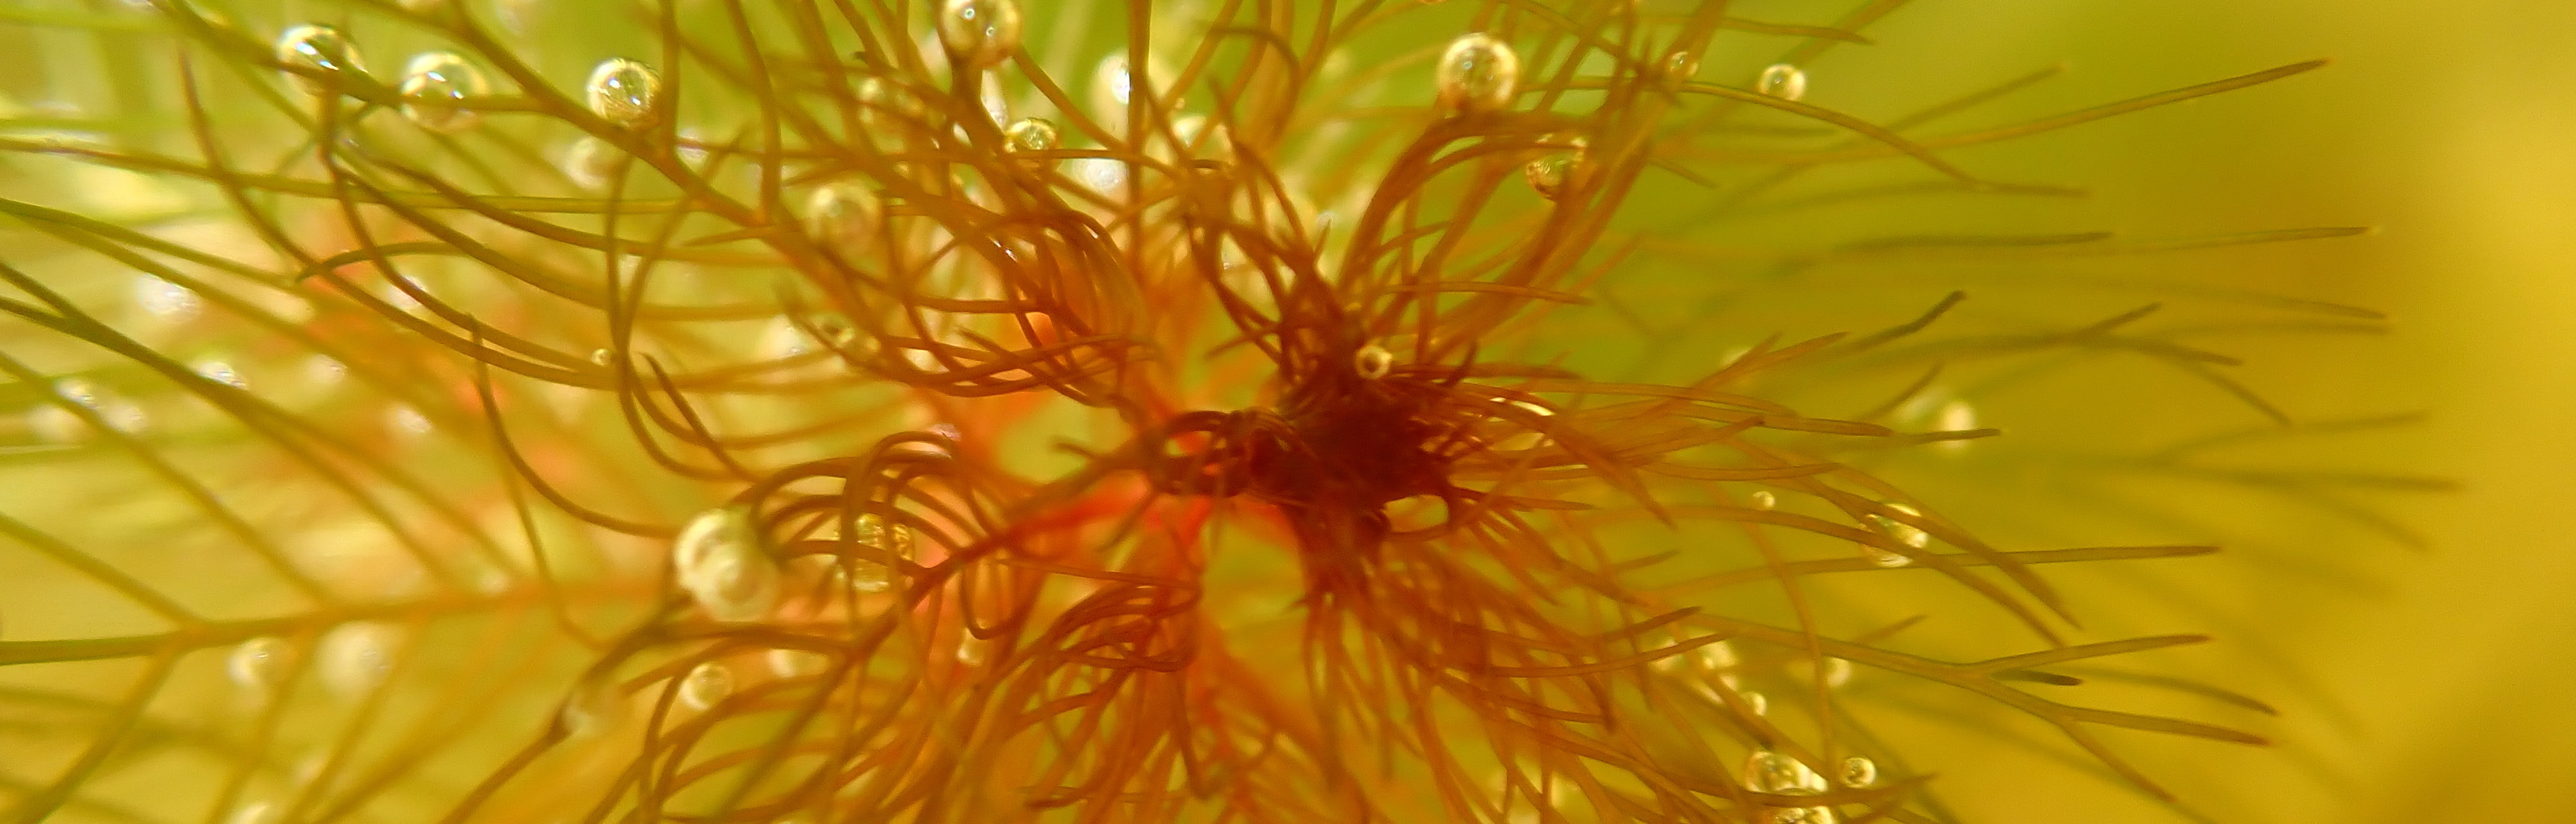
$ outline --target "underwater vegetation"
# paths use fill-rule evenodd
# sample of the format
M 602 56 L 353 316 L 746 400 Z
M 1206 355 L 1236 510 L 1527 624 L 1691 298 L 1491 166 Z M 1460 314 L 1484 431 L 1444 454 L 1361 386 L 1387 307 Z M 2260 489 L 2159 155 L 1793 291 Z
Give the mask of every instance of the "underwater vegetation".
M 1880 735 L 1885 717 L 1947 712 L 1921 696 L 1965 695 L 2071 753 L 2056 781 L 2100 775 L 2190 814 L 2125 747 L 2150 736 L 2261 745 L 2264 702 L 2160 669 L 2163 652 L 2207 637 L 2088 631 L 2053 569 L 2172 562 L 2218 550 L 2199 542 L 2007 542 L 1901 478 L 2153 475 L 2267 490 L 2375 525 L 2340 489 L 2427 486 L 2410 478 L 2231 469 L 2210 458 L 2297 432 L 2201 338 L 2225 331 L 2372 332 L 2378 313 L 2294 297 L 2100 280 L 2082 302 L 1996 271 L 2355 235 L 2333 226 L 2166 239 L 1838 219 L 1836 210 L 1899 200 L 2049 202 L 2083 194 L 2069 182 L 1988 178 L 1963 152 L 2300 75 L 2321 62 L 2231 68 L 2040 118 L 1979 122 L 1988 107 L 2062 73 L 1961 79 L 1893 117 L 1835 109 L 1810 71 L 1904 4 L 1878 0 L 1811 21 L 1742 16 L 1726 2 L 781 1 L 10 2 L 4 40 L 40 67 L 0 87 L 1 312 L 0 793 L 14 821 L 1920 822 L 1961 820 L 1942 800 L 1945 748 Z M 2076 369 L 2180 375 L 2225 422 L 2148 447 L 2059 420 L 2037 428 L 2102 451 L 2012 450 L 1981 399 Z M 2109 683 L 2199 701 L 2189 717 L 2125 708 Z M 2052 531 L 2061 504 L 2037 494 L 2016 507 Z M 2164 326 L 2168 292 L 2203 314 Z

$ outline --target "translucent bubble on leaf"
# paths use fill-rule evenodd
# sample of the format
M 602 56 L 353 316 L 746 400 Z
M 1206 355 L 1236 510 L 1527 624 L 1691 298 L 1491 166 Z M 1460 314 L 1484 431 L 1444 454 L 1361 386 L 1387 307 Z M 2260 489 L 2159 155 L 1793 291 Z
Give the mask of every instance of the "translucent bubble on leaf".
M 1394 355 L 1383 347 L 1375 344 L 1369 344 L 1360 348 L 1354 355 L 1354 369 L 1361 378 L 1372 380 L 1379 379 L 1390 373 L 1394 362 Z
M 1864 788 L 1874 785 L 1878 778 L 1878 767 L 1871 759 L 1861 756 L 1852 756 L 1844 758 L 1839 779 L 1847 787 Z
M 780 678 L 795 678 L 822 673 L 829 662 L 824 654 L 809 650 L 782 648 L 772 648 L 764 654 L 766 665 L 773 675 Z
M 428 130 L 446 133 L 461 132 L 480 123 L 480 113 L 458 105 L 490 94 L 490 83 L 481 70 L 453 52 L 434 51 L 416 55 L 407 64 L 400 87 L 404 100 L 402 110 L 406 118 Z
M 288 646 L 281 638 L 262 636 L 247 640 L 235 646 L 226 659 L 227 676 L 241 689 L 257 692 L 264 692 L 275 687 L 285 675 Z
M 646 64 L 626 58 L 612 58 L 597 64 L 584 85 L 589 107 L 596 114 L 621 128 L 638 129 L 655 125 L 661 117 L 661 79 L 658 72 Z
M 971 68 L 984 68 L 1000 63 L 1020 47 L 1023 24 L 1020 9 L 1014 0 L 944 0 L 936 13 L 936 31 L 939 41 L 951 59 Z
M 364 76 L 365 70 L 355 45 L 338 29 L 326 25 L 306 24 L 291 27 L 282 32 L 275 45 L 275 57 L 281 64 L 305 71 L 288 71 L 288 77 L 297 87 L 313 95 L 333 94 L 339 77 L 351 75 Z
M 192 371 L 205 379 L 237 388 L 247 388 L 247 382 L 229 362 L 213 359 L 206 359 L 192 365 Z
M 737 623 L 761 619 L 775 606 L 780 594 L 780 575 L 776 564 L 761 547 L 747 509 L 729 506 L 707 511 L 689 521 L 673 544 L 673 561 L 676 579 L 708 616 L 718 622 Z
M 1803 70 L 1788 64 L 1774 64 L 1764 69 L 1757 78 L 1755 90 L 1764 95 L 1788 101 L 1798 101 L 1806 94 L 1808 80 Z
M 1922 549 L 1929 545 L 1930 535 L 1922 529 L 1886 516 L 1872 514 L 1866 517 L 1886 534 L 1908 547 Z M 1907 555 L 1872 544 L 1862 544 L 1863 554 L 1880 567 L 1900 567 L 1912 563 L 1913 559 Z M 1884 503 L 1885 508 L 1907 516 L 1921 516 L 1920 510 L 1904 503 Z
M 1823 793 L 1830 787 L 1822 776 L 1802 762 L 1785 754 L 1762 749 L 1751 754 L 1743 767 L 1742 780 L 1745 787 L 1758 792 L 1777 794 L 1809 795 Z
M 1749 495 L 1749 506 L 1758 511 L 1771 511 L 1777 507 L 1777 498 L 1775 494 L 1767 490 L 1757 490 Z
M 627 717 L 625 695 L 617 685 L 603 679 L 579 684 L 569 693 L 559 711 L 559 717 L 566 730 L 575 736 L 594 737 L 606 734 L 623 723 Z
M 715 706 L 731 694 L 734 688 L 734 677 L 730 668 L 718 661 L 704 661 L 691 668 L 682 678 L 678 687 L 678 698 L 682 704 L 694 710 L 703 711 Z
M 1006 148 L 1012 151 L 1045 151 L 1054 149 L 1058 145 L 1059 133 L 1051 121 L 1033 117 L 1021 119 L 1010 124 L 1004 131 Z
M 384 683 L 393 668 L 397 632 L 392 626 L 374 622 L 357 622 L 341 625 L 324 635 L 318 645 L 316 668 L 324 687 L 345 698 L 354 698 L 369 693 Z
M 828 248 L 847 254 L 874 236 L 882 219 L 882 208 L 876 196 L 854 183 L 833 183 L 816 188 L 808 198 L 805 213 L 805 226 L 812 239 Z
M 179 322 L 194 318 L 201 311 L 202 300 L 193 290 L 149 274 L 138 275 L 134 285 L 134 296 L 138 306 L 151 316 L 165 322 Z
M 1484 33 L 1471 33 L 1453 40 L 1440 57 L 1435 76 L 1437 98 L 1441 106 L 1476 113 L 1505 108 L 1510 104 L 1517 90 L 1519 60 L 1512 47 Z

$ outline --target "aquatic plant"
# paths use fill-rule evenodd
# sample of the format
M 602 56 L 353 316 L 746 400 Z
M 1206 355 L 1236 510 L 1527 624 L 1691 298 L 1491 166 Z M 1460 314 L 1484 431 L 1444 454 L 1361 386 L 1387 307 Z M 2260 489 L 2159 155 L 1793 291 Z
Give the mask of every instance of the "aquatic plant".
M 2071 666 L 2203 640 L 2178 634 L 2082 641 L 2043 566 L 2195 556 L 2205 545 L 2003 549 L 1871 467 L 1993 436 L 1939 364 L 2111 350 L 2183 372 L 2280 418 L 2181 332 L 2134 332 L 2155 306 L 2025 330 L 1941 333 L 1961 294 L 1903 308 L 1838 298 L 1817 309 L 1855 334 L 1758 337 L 1811 322 L 1786 316 L 1726 354 L 1567 319 L 1623 314 L 1603 286 L 1678 260 L 1702 264 L 1651 288 L 1702 297 L 1808 267 L 1936 262 L 1982 264 L 2340 236 L 2346 228 L 2135 242 L 2098 234 L 1848 237 L 1820 246 L 1747 250 L 1640 218 L 1722 217 L 1913 193 L 2048 198 L 2072 189 L 1989 179 L 1942 154 L 2294 76 L 2305 62 L 2031 121 L 1946 133 L 1932 127 L 2053 75 L 2013 78 L 1881 123 L 1812 102 L 1806 69 L 1898 5 L 1883 1 L 1813 26 L 1733 18 L 1723 3 L 1096 3 L 338 2 L 317 10 L 157 0 L 144 5 L 18 6 L 11 25 L 67 61 L 45 79 L 68 105 L 11 104 L 0 357 L 20 420 L 0 529 L 14 540 L 1 699 L 41 717 L 0 767 L 20 819 L 830 821 L 1919 821 L 1944 819 L 1928 762 L 1874 736 L 1864 681 L 1949 686 L 2032 716 L 2146 794 L 2163 792 L 2099 733 L 2114 728 L 2258 744 L 2234 727 L 2065 701 Z M 2028 638 L 1981 657 L 1933 655 L 1915 624 L 1842 609 L 1825 577 L 1898 579 L 1946 608 L 2007 616 Z M 1776 197 L 1809 173 L 1860 166 L 1878 177 L 1861 188 Z M 2370 312 L 2263 298 L 2257 304 L 2369 326 Z M 2264 712 L 2251 698 L 2170 677 L 2153 682 Z

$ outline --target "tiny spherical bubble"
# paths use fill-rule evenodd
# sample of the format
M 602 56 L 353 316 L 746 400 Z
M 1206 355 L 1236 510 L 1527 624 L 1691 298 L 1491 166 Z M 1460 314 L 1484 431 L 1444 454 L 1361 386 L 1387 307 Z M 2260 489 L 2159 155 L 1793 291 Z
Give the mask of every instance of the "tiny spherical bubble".
M 250 639 L 236 646 L 227 657 L 227 674 L 239 688 L 251 691 L 265 691 L 276 686 L 284 674 L 288 648 L 284 641 L 275 637 L 263 636 Z
M 1878 776 L 1878 767 L 1869 757 L 1853 756 L 1843 760 L 1840 778 L 1845 787 L 1862 788 L 1871 786 L 1876 783 Z
M 445 133 L 461 132 L 480 123 L 481 113 L 456 105 L 490 95 L 490 85 L 483 72 L 460 56 L 450 52 L 428 52 L 413 57 L 406 67 L 400 90 L 405 100 L 402 110 L 406 118 L 425 129 Z
M 1074 160 L 1075 176 L 1088 188 L 1101 194 L 1115 194 L 1123 187 L 1127 179 L 1127 163 L 1118 159 L 1103 157 L 1089 157 Z
M 1582 160 L 1580 152 L 1559 152 L 1532 161 L 1524 167 L 1524 177 L 1535 192 L 1546 199 L 1555 200 L 1572 182 Z
M 1936 414 L 1933 427 L 1936 431 L 1953 432 L 1972 430 L 1979 427 L 1977 412 L 1973 406 L 1962 400 L 1952 400 L 1943 405 Z M 1970 440 L 1946 440 L 1936 442 L 1937 447 L 1947 452 L 1957 452 L 1965 450 L 1970 444 Z
M 1824 778 L 1802 762 L 1785 754 L 1764 750 L 1754 752 L 1747 760 L 1742 777 L 1745 788 L 1764 793 L 1808 795 L 1823 793 L 1830 788 Z
M 275 46 L 275 58 L 284 65 L 321 73 L 320 77 L 301 72 L 288 71 L 288 78 L 306 92 L 315 95 L 332 94 L 336 87 L 336 77 L 343 75 L 364 76 L 365 70 L 356 47 L 341 31 L 329 26 L 307 24 L 291 27 L 282 33 Z
M 1763 693 L 1751 691 L 1745 691 L 1740 694 L 1746 702 L 1752 714 L 1759 716 L 1767 714 L 1768 704 L 1767 698 Z
M 1722 640 L 1700 646 L 1694 650 L 1694 662 L 1706 671 L 1715 671 L 1729 669 L 1739 665 L 1740 659 L 1729 641 Z
M 192 370 L 201 377 L 236 388 L 247 388 L 247 382 L 232 365 L 222 360 L 203 360 L 193 365 Z
M 600 63 L 594 68 L 585 86 L 590 110 L 620 128 L 639 129 L 654 125 L 659 118 L 661 79 L 657 71 L 644 63 L 624 58 L 611 58 Z
M 369 621 L 342 625 L 325 634 L 319 644 L 317 667 L 322 684 L 345 699 L 359 697 L 381 686 L 393 668 L 395 631 L 386 625 Z
M 685 526 L 673 545 L 674 576 L 712 620 L 728 623 L 752 622 L 765 616 L 776 603 L 780 591 L 779 570 L 761 546 L 748 510 L 728 506 L 702 513 Z
M 724 506 L 701 512 L 685 524 L 672 543 L 672 560 L 675 578 L 685 587 L 694 587 L 696 578 L 702 574 L 708 559 L 734 545 L 755 543 L 757 539 L 748 509 L 737 506 Z
M 999 64 L 1019 47 L 1022 34 L 1021 12 L 1014 0 L 945 0 L 937 13 L 936 33 L 947 54 L 954 60 L 971 67 L 981 68 Z
M 149 274 L 138 275 L 134 285 L 134 293 L 137 303 L 146 313 L 163 322 L 178 323 L 194 318 L 201 309 L 202 300 L 193 290 Z
M 1777 499 L 1775 494 L 1767 490 L 1759 490 L 1750 494 L 1749 498 L 1751 507 L 1758 511 L 1771 511 L 1777 507 Z
M 1469 113 L 1487 112 L 1507 107 L 1515 96 L 1519 67 L 1518 57 L 1510 46 L 1488 35 L 1473 32 L 1453 40 L 1440 58 L 1435 77 L 1438 100 L 1443 107 L 1459 109 Z
M 1058 131 L 1053 123 L 1045 119 L 1032 117 L 1021 119 L 1010 124 L 1004 131 L 1006 149 L 1023 152 L 1053 150 L 1058 144 Z
M 963 665 L 972 666 L 981 666 L 989 660 L 992 643 L 985 639 L 968 636 L 961 639 L 955 653 L 956 660 Z
M 853 183 L 835 183 L 816 188 L 808 198 L 805 213 L 805 226 L 811 238 L 827 248 L 848 254 L 877 234 L 882 218 L 882 207 L 875 195 Z
M 680 681 L 678 694 L 679 700 L 693 710 L 704 711 L 718 704 L 730 695 L 734 688 L 734 678 L 731 669 L 722 663 L 715 661 L 705 661 L 694 666 Z
M 1365 379 L 1373 380 L 1384 377 L 1391 371 L 1394 361 L 1394 355 L 1380 345 L 1370 344 L 1360 348 L 1354 355 L 1354 368 L 1358 375 Z
M 1799 101 L 1807 91 L 1807 78 L 1803 70 L 1788 64 L 1775 64 L 1764 69 L 1757 79 L 1756 91 L 1764 95 L 1788 101 Z
M 1663 78 L 1668 87 L 1678 88 L 1694 80 L 1700 69 L 1700 60 L 1689 51 L 1676 51 L 1668 54 L 1662 66 Z
M 604 348 L 596 348 L 590 354 L 589 359 L 594 365 L 607 366 L 614 360 L 614 356 L 610 349 Z

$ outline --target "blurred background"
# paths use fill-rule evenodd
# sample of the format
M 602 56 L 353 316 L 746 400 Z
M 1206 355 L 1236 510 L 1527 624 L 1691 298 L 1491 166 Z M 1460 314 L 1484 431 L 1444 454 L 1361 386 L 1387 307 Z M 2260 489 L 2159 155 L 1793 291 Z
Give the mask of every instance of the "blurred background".
M 2239 545 L 2184 596 L 2237 623 L 2210 627 L 2228 651 L 2210 665 L 2273 685 L 2259 695 L 2285 707 L 2272 750 L 2201 746 L 2160 753 L 2199 765 L 2173 781 L 2186 804 L 2217 821 L 2576 821 L 2576 705 L 2566 686 L 2576 669 L 2576 542 L 2562 525 L 2576 481 L 2576 383 L 2567 378 L 2576 325 L 2576 5 L 2537 1 L 2176 0 L 2154 3 L 1995 0 L 1915 3 L 1869 31 L 1883 45 L 1837 52 L 1814 67 L 1816 98 L 1829 104 L 1837 73 L 1865 76 L 1874 61 L 1954 60 L 1959 77 L 2001 77 L 2061 59 L 2070 69 L 2037 97 L 2078 89 L 2121 96 L 2318 57 L 2334 65 L 2280 83 L 2032 138 L 1979 168 L 2064 161 L 2093 192 L 2068 219 L 2151 236 L 2310 225 L 2373 226 L 2370 236 L 2157 261 L 2194 282 L 2224 282 L 2387 311 L 2394 333 L 2376 338 L 2251 340 L 2226 350 L 2249 360 L 2243 376 L 2296 418 L 2423 411 L 2426 420 L 2396 435 L 2358 442 L 2378 463 L 2458 480 L 2458 491 L 2396 498 L 2381 510 L 2421 533 L 2423 548 L 2367 539 Z M 2013 810 L 2024 821 L 2172 820 L 2166 813 L 2076 787 L 2027 787 Z M 1985 765 L 2003 782 L 2023 755 L 2003 753 Z M 1778 3 L 1745 14 L 1789 15 L 1801 4 Z M 2279 564 L 2280 549 L 2313 556 Z

